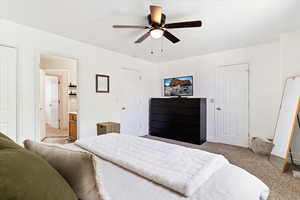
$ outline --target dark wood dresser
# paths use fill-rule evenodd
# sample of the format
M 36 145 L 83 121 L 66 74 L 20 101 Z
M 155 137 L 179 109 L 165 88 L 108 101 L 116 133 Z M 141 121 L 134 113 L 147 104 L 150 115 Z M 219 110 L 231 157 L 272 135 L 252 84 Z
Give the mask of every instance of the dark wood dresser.
M 149 131 L 150 135 L 170 139 L 191 143 L 196 144 L 203 144 L 206 140 L 206 118 L 207 100 L 204 98 L 152 98 L 150 101 Z

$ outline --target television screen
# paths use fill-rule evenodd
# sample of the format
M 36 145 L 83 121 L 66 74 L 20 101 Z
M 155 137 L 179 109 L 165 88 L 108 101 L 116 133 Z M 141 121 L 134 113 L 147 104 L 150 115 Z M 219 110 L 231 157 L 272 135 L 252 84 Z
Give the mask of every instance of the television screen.
M 164 95 L 167 96 L 193 96 L 193 76 L 186 76 L 184 77 L 170 78 L 164 79 Z

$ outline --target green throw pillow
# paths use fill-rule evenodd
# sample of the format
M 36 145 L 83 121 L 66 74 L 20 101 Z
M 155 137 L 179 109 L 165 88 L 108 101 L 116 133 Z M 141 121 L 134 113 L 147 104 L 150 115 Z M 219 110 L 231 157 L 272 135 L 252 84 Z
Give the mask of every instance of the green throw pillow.
M 4 134 L 0 132 L 0 139 L 7 139 L 11 141 L 14 141 L 12 140 L 7 136 Z
M 68 184 L 58 172 L 54 169 L 44 160 L 40 157 L 26 150 L 15 143 L 3 134 L 0 133 L 0 199 L 7 200 L 77 200 L 76 195 Z

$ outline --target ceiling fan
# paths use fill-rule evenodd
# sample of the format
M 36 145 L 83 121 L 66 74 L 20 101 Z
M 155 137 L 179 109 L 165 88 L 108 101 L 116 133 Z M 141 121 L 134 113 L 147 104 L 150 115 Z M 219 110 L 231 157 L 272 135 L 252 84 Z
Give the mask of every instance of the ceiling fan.
M 180 41 L 177 37 L 170 33 L 167 29 L 186 28 L 201 27 L 203 22 L 199 21 L 194 21 L 182 22 L 165 24 L 166 20 L 166 15 L 162 13 L 162 8 L 158 6 L 155 6 L 151 5 L 150 8 L 151 13 L 147 18 L 150 26 L 143 26 L 135 25 L 137 26 L 127 25 L 113 25 L 113 28 L 128 28 L 145 29 L 149 29 L 146 33 L 137 40 L 136 39 L 135 43 L 141 43 L 151 35 L 153 38 L 157 39 L 162 37 L 163 36 L 167 38 L 169 40 L 174 43 L 176 43 Z

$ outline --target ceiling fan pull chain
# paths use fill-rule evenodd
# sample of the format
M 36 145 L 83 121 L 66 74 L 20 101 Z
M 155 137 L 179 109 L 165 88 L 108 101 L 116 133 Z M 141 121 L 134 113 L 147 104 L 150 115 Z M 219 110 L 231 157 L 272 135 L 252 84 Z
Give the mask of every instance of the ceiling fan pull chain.
M 154 53 L 153 49 L 151 49 L 150 54 L 153 55 Z

